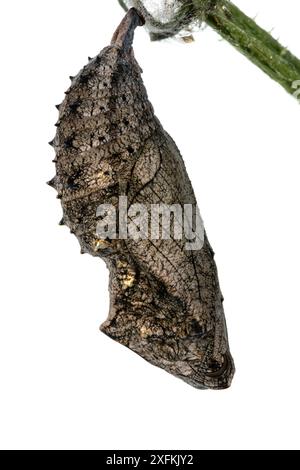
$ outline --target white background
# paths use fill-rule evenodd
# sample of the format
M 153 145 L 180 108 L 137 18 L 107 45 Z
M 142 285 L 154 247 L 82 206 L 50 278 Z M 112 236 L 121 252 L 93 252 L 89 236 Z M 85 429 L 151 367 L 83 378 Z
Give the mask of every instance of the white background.
M 185 45 L 173 40 L 162 43 L 151 43 L 142 27 L 136 34 L 135 53 L 144 71 L 144 80 L 157 115 L 180 147 L 193 183 L 210 241 L 215 250 L 225 305 L 231 347 L 237 370 L 232 387 L 225 391 L 199 391 L 148 363 L 98 331 L 108 312 L 108 275 L 103 261 L 80 255 L 78 242 L 65 227 L 57 226 L 62 211 L 53 190 L 44 184 L 54 175 L 53 151 L 46 143 L 54 137 L 57 112 L 54 106 L 62 100 L 69 83 L 68 76 L 73 75 L 108 43 L 123 14 L 116 0 L 73 0 L 15 1 L 1 2 L 1 115 L 1 204 L 0 433 L 0 448 L 12 449 L 299 449 L 300 388 L 299 357 L 300 308 L 299 301 L 300 232 L 299 209 L 300 201 L 299 106 L 295 100 L 208 28 L 197 34 L 195 44 Z M 237 5 L 268 29 L 300 57 L 299 25 L 300 5 L 294 0 L 236 0 Z

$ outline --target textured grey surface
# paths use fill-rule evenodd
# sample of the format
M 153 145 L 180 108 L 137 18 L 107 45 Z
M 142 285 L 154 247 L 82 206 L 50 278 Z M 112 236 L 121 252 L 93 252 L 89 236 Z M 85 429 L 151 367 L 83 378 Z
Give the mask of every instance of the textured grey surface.
M 56 175 L 49 184 L 57 189 L 64 215 L 63 221 L 78 238 L 82 251 L 103 259 L 110 272 L 110 309 L 108 318 L 100 328 L 104 333 L 137 353 L 151 363 L 162 368 L 198 388 L 223 389 L 230 385 L 234 372 L 234 365 L 229 351 L 226 327 L 214 255 L 206 236 L 202 250 L 188 251 L 184 249 L 187 239 L 177 240 L 105 240 L 97 238 L 96 229 L 98 219 L 96 215 L 98 204 L 110 203 L 117 207 L 119 195 L 126 195 L 130 204 L 143 202 L 148 208 L 152 204 L 196 204 L 194 193 L 179 151 L 156 117 L 141 78 L 141 70 L 135 59 L 131 45 L 134 30 L 142 21 L 136 10 L 131 8 L 115 33 L 111 45 L 90 61 L 73 79 L 64 101 L 59 107 L 59 116 L 56 135 L 52 143 L 56 152 Z

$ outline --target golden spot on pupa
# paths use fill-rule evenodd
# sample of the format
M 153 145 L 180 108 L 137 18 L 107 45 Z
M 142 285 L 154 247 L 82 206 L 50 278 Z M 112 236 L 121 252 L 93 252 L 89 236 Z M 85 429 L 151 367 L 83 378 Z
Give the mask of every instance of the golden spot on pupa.
M 140 328 L 140 334 L 142 338 L 147 338 L 147 337 L 152 335 L 152 330 L 144 325 Z
M 123 289 L 131 288 L 134 283 L 135 279 L 135 274 L 132 272 L 128 272 L 124 277 L 122 281 L 122 285 Z
M 124 261 L 120 260 L 118 260 L 116 266 L 117 264 L 117 268 L 120 269 L 125 268 L 129 265 Z
M 103 180 L 104 178 L 104 180 L 108 179 L 107 177 L 107 173 L 102 171 L 100 171 L 95 175 L 97 179 Z
M 102 250 L 110 246 L 110 243 L 108 241 L 101 239 L 96 239 L 94 243 L 94 251 L 97 251 Z

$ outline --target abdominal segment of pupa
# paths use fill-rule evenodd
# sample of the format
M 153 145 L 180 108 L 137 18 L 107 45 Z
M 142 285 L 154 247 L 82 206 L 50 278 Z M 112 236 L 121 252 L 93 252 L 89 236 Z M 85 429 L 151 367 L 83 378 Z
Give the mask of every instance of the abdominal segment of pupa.
M 174 235 L 177 218 L 187 219 L 180 211 L 172 211 L 170 238 L 153 232 L 154 223 L 152 217 L 148 227 L 150 232 L 129 237 L 129 226 L 134 227 L 136 209 L 196 207 L 196 199 L 180 153 L 171 137 L 166 133 L 154 113 L 141 77 L 141 69 L 135 59 L 132 47 L 134 29 L 144 21 L 133 7 L 128 12 L 113 36 L 110 46 L 105 48 L 74 77 L 59 110 L 56 135 L 51 144 L 55 150 L 56 176 L 48 183 L 56 189 L 63 208 L 63 224 L 67 225 L 79 240 L 81 251 L 103 259 L 109 270 L 110 309 L 107 320 L 100 327 L 102 332 L 132 350 L 152 364 L 159 367 L 199 389 L 223 389 L 229 387 L 234 373 L 234 364 L 229 350 L 223 304 L 213 252 L 204 230 L 197 246 L 188 250 L 189 236 L 184 232 L 181 238 Z M 108 237 L 99 235 L 99 225 L 110 213 L 115 215 L 117 235 L 110 232 Z M 126 201 L 128 230 L 121 235 L 120 201 Z M 159 232 L 164 230 L 162 217 L 159 218 Z

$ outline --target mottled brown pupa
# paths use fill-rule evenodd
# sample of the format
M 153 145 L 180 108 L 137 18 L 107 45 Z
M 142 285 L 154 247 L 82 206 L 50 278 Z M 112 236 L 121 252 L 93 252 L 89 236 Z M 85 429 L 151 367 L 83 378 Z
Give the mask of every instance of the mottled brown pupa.
M 162 368 L 197 388 L 223 389 L 230 385 L 234 372 L 234 364 L 229 350 L 226 327 L 214 255 L 204 232 L 200 249 L 185 250 L 188 237 L 166 239 L 146 237 L 140 239 L 113 237 L 99 237 L 97 226 L 101 218 L 98 209 L 101 204 L 111 205 L 119 216 L 119 197 L 127 197 L 129 209 L 138 203 L 149 209 L 154 205 L 197 205 L 194 193 L 179 151 L 156 117 L 141 78 L 141 70 L 134 57 L 132 46 L 134 29 L 144 21 L 133 7 L 128 12 L 114 35 L 110 46 L 105 48 L 74 77 L 59 110 L 56 135 L 52 143 L 56 152 L 56 174 L 49 184 L 56 188 L 63 207 L 63 224 L 67 225 L 79 240 L 82 252 L 103 258 L 110 272 L 110 309 L 108 317 L 101 327 L 101 331 L 134 351 L 152 364 Z

